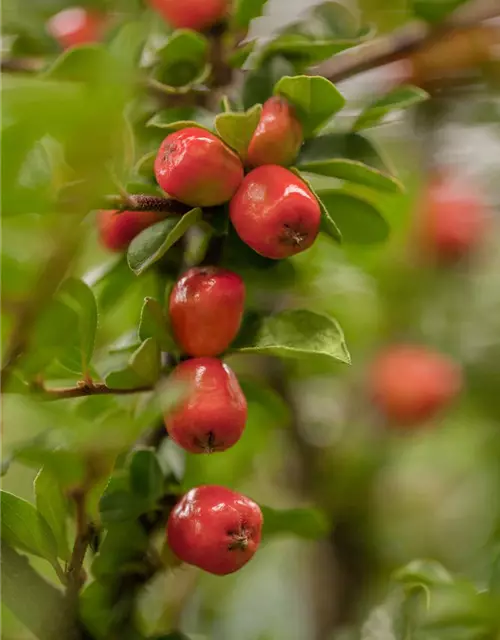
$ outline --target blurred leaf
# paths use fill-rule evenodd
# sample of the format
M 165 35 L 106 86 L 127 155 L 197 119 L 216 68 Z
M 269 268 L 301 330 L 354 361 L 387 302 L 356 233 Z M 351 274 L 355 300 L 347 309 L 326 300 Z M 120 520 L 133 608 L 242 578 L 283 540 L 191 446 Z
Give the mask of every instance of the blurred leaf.
M 344 243 L 363 244 L 368 244 L 381 242 L 387 239 L 390 230 L 387 223 L 375 206 L 359 197 L 336 190 L 318 190 L 317 195 L 331 217 L 339 227 Z
M 169 319 L 163 311 L 162 307 L 158 301 L 152 298 L 145 298 L 143 307 L 141 313 L 141 318 L 139 328 L 139 336 L 142 341 L 148 338 L 154 338 L 158 343 L 162 351 L 177 351 L 177 346 L 170 330 L 169 323 Z
M 253 313 L 248 315 L 238 336 L 230 350 L 242 353 L 251 353 L 272 355 L 284 358 L 288 357 L 297 358 L 316 355 L 325 356 L 346 363 L 350 363 L 350 357 L 344 339 L 343 333 L 336 321 L 325 315 L 306 310 L 290 310 L 262 318 Z
M 219 114 L 215 120 L 215 125 L 217 132 L 222 140 L 229 146 L 235 150 L 242 158 L 246 158 L 247 149 L 256 128 L 260 120 L 262 109 L 261 104 L 257 104 L 244 113 L 229 112 Z
M 263 537 L 266 538 L 272 535 L 293 535 L 307 539 L 320 539 L 326 537 L 332 528 L 325 514 L 318 509 L 312 508 L 299 508 L 280 510 L 273 509 L 265 506 L 261 506 L 264 522 L 263 533 Z
M 337 242 L 342 242 L 343 238 L 342 233 L 325 205 L 313 187 L 310 180 L 309 180 L 297 170 L 293 169 L 293 172 L 301 178 L 306 184 L 310 190 L 315 196 L 321 208 L 321 229 L 334 240 Z
M 77 81 L 94 85 L 99 85 L 108 82 L 109 78 L 115 75 L 118 67 L 116 61 L 105 47 L 100 44 L 87 44 L 73 47 L 63 52 L 45 74 L 45 77 L 54 80 L 64 80 Z
M 52 564 L 57 564 L 57 543 L 55 537 L 46 521 L 32 504 L 12 494 L 2 490 L 0 494 L 1 518 L 1 538 L 8 544 L 13 547 L 48 560 Z
M 95 638 L 102 639 L 109 638 L 110 628 L 112 621 L 110 614 L 110 610 L 113 605 L 113 591 L 109 585 L 100 583 L 96 580 L 89 583 L 85 586 L 80 594 L 79 603 L 79 611 L 86 628 L 92 633 Z M 94 561 L 97 562 L 98 555 Z
M 159 67 L 156 74 L 160 80 L 169 86 L 178 87 L 186 86 L 200 78 L 206 67 L 208 50 L 208 41 L 204 36 L 197 32 L 186 29 L 179 29 L 172 34 L 164 47 L 157 52 L 159 60 Z
M 50 527 L 57 542 L 58 556 L 65 561 L 69 561 L 70 553 L 68 542 L 66 521 L 68 513 L 68 502 L 55 475 L 51 472 L 50 468 L 44 466 L 37 475 L 34 481 L 34 488 L 36 500 L 36 504 L 38 511 Z
M 412 0 L 413 11 L 416 16 L 431 23 L 440 22 L 459 6 L 467 0 Z
M 393 111 L 408 108 L 428 99 L 430 94 L 416 86 L 406 85 L 398 87 L 383 97 L 376 100 L 366 108 L 362 112 L 353 125 L 353 130 L 356 131 L 374 126 L 381 123 L 387 115 Z
M 332 83 L 325 78 L 318 76 L 283 77 L 275 86 L 274 93 L 283 96 L 296 107 L 298 117 L 303 124 L 305 137 L 309 136 L 344 106 L 345 100 Z
M 139 375 L 144 382 L 153 384 L 158 380 L 160 365 L 160 354 L 158 344 L 153 338 L 147 338 L 141 345 L 132 355 L 130 359 L 130 366 L 133 371 Z
M 252 20 L 262 15 L 265 6 L 268 0 L 235 0 L 232 12 L 232 21 L 237 28 L 246 29 Z
M 227 61 L 230 66 L 234 68 L 242 68 L 246 61 L 253 51 L 255 47 L 256 41 L 251 41 L 237 47 L 228 57 Z
M 361 33 L 358 20 L 353 13 L 345 6 L 339 3 L 328 0 L 328 1 L 313 7 L 305 14 L 303 21 L 303 32 L 316 38 L 345 39 L 352 39 L 360 37 Z
M 156 454 L 153 449 L 143 449 L 135 451 L 132 455 L 129 466 L 130 478 L 130 485 L 133 492 L 150 500 L 152 504 L 163 494 L 164 484 L 164 480 L 163 473 Z
M 136 236 L 129 246 L 127 256 L 129 266 L 133 270 L 136 275 L 140 275 L 162 257 L 184 234 L 189 228 L 201 220 L 202 214 L 201 209 L 195 208 L 181 216 L 173 216 L 166 219 L 149 227 Z
M 393 580 L 405 585 L 420 584 L 430 587 L 440 584 L 451 584 L 453 581 L 451 576 L 447 570 L 440 564 L 433 560 L 420 559 L 414 560 L 396 571 L 393 575 Z
M 119 62 L 124 72 L 132 73 L 136 71 L 139 66 L 142 52 L 146 41 L 147 31 L 145 23 L 138 21 L 126 21 L 119 29 L 109 44 L 109 51 Z
M 146 126 L 160 128 L 166 130 L 166 134 L 188 127 L 198 127 L 212 131 L 214 126 L 215 114 L 201 108 L 189 111 L 189 115 L 182 115 L 177 108 L 172 108 L 163 110 L 158 112 L 148 121 Z
M 359 44 L 359 39 L 331 40 L 316 40 L 310 37 L 299 34 L 294 34 L 290 33 L 280 35 L 265 47 L 263 57 L 279 54 L 290 59 L 300 71 L 306 71 L 306 68 L 333 56 L 347 49 Z
M 65 281 L 59 291 L 58 297 L 76 313 L 78 318 L 78 325 L 77 330 L 80 340 L 81 370 L 83 373 L 88 372 L 94 349 L 96 331 L 97 329 L 97 305 L 94 294 L 88 285 L 81 280 L 70 278 Z M 64 365 L 64 357 L 62 361 Z
M 106 527 L 115 523 L 135 520 L 143 513 L 147 512 L 150 508 L 150 504 L 149 500 L 142 496 L 126 491 L 118 491 L 103 494 L 99 503 L 99 507 L 102 524 Z
M 247 72 L 245 75 L 242 92 L 243 105 L 245 109 L 249 109 L 254 105 L 258 103 L 262 104 L 273 95 L 273 91 L 276 84 L 282 77 L 294 74 L 294 67 L 292 63 L 282 56 L 277 55 L 268 58 L 264 64 L 253 70 Z
M 394 178 L 383 173 L 359 161 L 344 158 L 346 159 L 335 159 L 306 162 L 298 165 L 298 168 L 304 171 L 332 177 L 365 185 L 381 191 L 396 192 L 401 192 L 403 188 L 400 182 Z
M 92 574 L 101 581 L 118 582 L 126 569 L 126 564 L 139 563 L 144 560 L 144 556 L 149 544 L 149 540 L 145 532 L 138 522 L 131 520 L 118 523 L 110 523 L 98 553 L 92 562 Z
M 147 178 L 154 178 L 154 168 L 155 160 L 157 155 L 157 151 L 152 151 L 142 156 L 137 162 L 134 168 L 134 172 L 140 176 Z

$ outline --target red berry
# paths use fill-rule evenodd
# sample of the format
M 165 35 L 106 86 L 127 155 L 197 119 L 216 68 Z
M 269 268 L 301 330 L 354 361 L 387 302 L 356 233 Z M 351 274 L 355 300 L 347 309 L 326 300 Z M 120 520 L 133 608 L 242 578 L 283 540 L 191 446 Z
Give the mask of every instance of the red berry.
M 207 453 L 223 451 L 234 445 L 242 435 L 247 420 L 247 405 L 246 400 L 235 375 L 228 365 L 215 358 L 204 357 L 186 360 L 177 366 L 172 375 L 174 379 L 186 383 L 190 388 L 189 399 L 173 412 L 166 416 L 165 422 L 168 433 L 172 440 L 189 452 L 196 453 Z
M 198 31 L 204 30 L 223 19 L 227 11 L 228 0 L 150 0 L 151 5 L 174 29 L 183 28 L 192 29 Z
M 101 243 L 110 250 L 116 252 L 120 252 L 125 251 L 132 240 L 142 231 L 153 224 L 165 218 L 160 212 L 126 211 L 120 212 L 115 210 L 103 210 L 99 212 L 98 221 Z
M 258 505 L 252 500 L 227 488 L 219 486 L 201 486 L 191 490 L 181 498 L 170 514 L 167 525 L 167 540 L 172 550 L 178 558 L 184 562 L 198 567 L 212 574 L 225 575 L 237 571 L 251 559 L 260 544 L 263 521 L 262 513 Z
M 196 127 L 189 127 L 173 133 L 166 137 L 158 152 L 155 162 L 155 172 L 157 181 L 161 188 L 172 197 L 191 206 L 207 207 L 222 204 L 230 200 L 243 179 L 243 168 L 239 157 L 217 137 L 206 130 Z
M 90 11 L 81 7 L 73 7 L 61 11 L 50 18 L 47 24 L 47 31 L 64 49 L 76 46 L 99 41 L 103 38 L 105 22 L 105 17 L 99 13 Z
M 486 208 L 478 192 L 462 178 L 455 178 L 448 174 L 444 173 L 431 180 L 427 188 L 422 205 L 420 224 L 421 239 L 424 250 L 443 262 L 454 261 L 464 257 L 472 252 L 483 240 L 487 231 L 487 221 Z
M 191 269 L 178 280 L 170 295 L 169 310 L 172 327 L 178 343 L 186 353 L 192 356 L 214 356 L 226 350 L 239 331 L 244 308 L 245 288 L 242 280 L 236 273 L 216 267 L 199 267 Z
M 293 108 L 283 98 L 273 97 L 264 102 L 261 118 L 248 147 L 247 160 L 249 165 L 256 166 L 273 164 L 287 166 L 293 163 L 297 155 L 303 140 L 302 125 L 296 117 Z
M 255 169 L 246 176 L 230 203 L 230 214 L 231 220 L 240 238 L 258 253 L 266 257 L 275 259 L 284 258 L 304 251 L 312 245 L 319 231 L 321 213 L 318 201 L 302 180 L 285 168 L 275 165 L 266 165 Z
M 404 425 L 415 424 L 433 417 L 456 397 L 461 387 L 461 376 L 458 366 L 446 357 L 419 346 L 399 345 L 388 349 L 378 357 L 372 366 L 370 374 L 370 389 L 374 403 L 389 420 Z

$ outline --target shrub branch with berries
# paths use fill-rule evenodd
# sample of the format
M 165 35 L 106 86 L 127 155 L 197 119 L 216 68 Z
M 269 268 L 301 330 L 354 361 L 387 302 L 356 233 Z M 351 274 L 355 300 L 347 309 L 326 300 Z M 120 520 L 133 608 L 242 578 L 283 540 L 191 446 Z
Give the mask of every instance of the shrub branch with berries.
M 328 0 L 315 6 L 267 40 L 250 39 L 252 21 L 262 16 L 266 0 L 151 0 L 144 2 L 101 1 L 70 8 L 65 2 L 40 3 L 30 27 L 18 8 L 7 13 L 3 31 L 11 37 L 3 60 L 4 114 L 3 212 L 6 220 L 2 386 L 6 429 L 22 436 L 7 441 L 2 460 L 6 479 L 17 464 L 37 471 L 34 504 L 8 490 L 2 491 L 2 602 L 36 637 L 65 639 L 160 638 L 154 629 L 147 632 L 139 611 L 158 576 L 179 572 L 188 564 L 220 577 L 241 570 L 270 539 L 282 533 L 320 540 L 334 534 L 325 496 L 314 505 L 274 508 L 244 481 L 273 434 L 290 423 L 312 496 L 324 460 L 302 436 L 292 382 L 293 374 L 308 366 L 345 376 L 351 359 L 341 326 L 300 280 L 300 269 L 310 267 L 309 277 L 316 278 L 317 255 L 327 255 L 328 271 L 338 269 L 341 252 L 383 250 L 398 208 L 407 196 L 403 182 L 370 131 L 408 108 L 417 115 L 460 75 L 489 61 L 499 34 L 482 23 L 500 12 L 487 3 L 413 1 L 412 15 L 427 22 L 378 37 L 343 4 Z M 375 358 L 350 409 L 362 404 L 385 434 L 408 432 L 438 419 L 455 401 L 465 383 L 459 365 L 446 355 L 414 342 L 401 330 L 411 307 L 401 306 L 401 324 L 390 329 L 391 343 Z M 489 219 L 482 194 L 441 167 L 422 197 L 411 242 L 422 269 L 460 270 L 485 240 Z M 354 111 L 335 81 L 390 63 L 390 83 Z M 164 638 L 180 638 L 181 601 Z M 53 576 L 40 575 L 28 560 L 33 556 L 44 559 Z M 17 242 L 23 257 L 18 262 L 11 252 Z M 447 42 L 451 53 L 432 54 Z M 322 299 L 336 294 L 323 289 Z

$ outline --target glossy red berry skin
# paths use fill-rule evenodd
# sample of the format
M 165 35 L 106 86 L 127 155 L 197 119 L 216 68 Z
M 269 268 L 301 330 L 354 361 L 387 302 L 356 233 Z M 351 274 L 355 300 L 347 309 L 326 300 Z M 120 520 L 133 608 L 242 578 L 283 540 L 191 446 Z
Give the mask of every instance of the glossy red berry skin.
M 193 489 L 183 496 L 171 512 L 167 525 L 167 540 L 174 554 L 181 560 L 216 575 L 226 575 L 241 569 L 253 556 L 260 545 L 263 521 L 262 513 L 258 505 L 252 500 L 225 487 L 205 485 Z
M 390 423 L 402 427 L 417 424 L 434 417 L 458 395 L 461 387 L 461 372 L 456 364 L 444 356 L 419 346 L 407 345 L 398 345 L 386 350 L 373 363 L 370 373 L 370 388 L 373 402 Z
M 164 215 L 158 212 L 128 211 L 120 212 L 116 210 L 101 210 L 98 215 L 98 224 L 100 239 L 103 245 L 112 252 L 122 252 L 127 249 L 131 241 L 141 232 L 148 227 L 164 219 Z
M 217 137 L 206 130 L 196 127 L 189 127 L 168 135 L 163 142 L 158 152 L 155 162 L 155 174 L 159 186 L 172 197 L 190 206 L 208 207 L 222 204 L 230 200 L 243 179 L 243 166 L 238 156 Z
M 149 0 L 152 7 L 175 29 L 184 28 L 200 31 L 207 29 L 216 23 L 224 19 L 228 8 L 228 0 Z
M 465 257 L 477 249 L 486 236 L 488 225 L 488 217 L 485 205 L 479 193 L 473 186 L 459 176 L 454 176 L 447 172 L 443 172 L 432 179 L 427 187 L 421 206 L 420 224 L 421 244 L 424 252 L 439 261 L 444 262 L 453 262 Z
M 188 399 L 174 411 L 166 416 L 165 423 L 170 438 L 180 446 L 191 453 L 208 453 L 224 451 L 234 445 L 240 438 L 244 430 L 247 418 L 247 402 L 235 375 L 228 365 L 215 358 L 204 357 L 191 359 L 181 362 L 172 373 L 174 381 L 184 382 L 188 387 Z
M 235 230 L 243 241 L 262 256 L 274 259 L 285 258 L 304 251 L 312 245 L 319 231 L 321 215 L 319 203 L 303 181 L 290 171 L 278 165 L 266 165 L 252 170 L 244 179 L 230 203 L 230 217 Z
M 169 311 L 172 328 L 178 344 L 186 354 L 193 356 L 215 356 L 225 351 L 236 336 L 240 327 L 244 310 L 245 288 L 243 281 L 236 273 L 217 267 L 197 267 L 189 270 L 177 281 L 170 295 Z
M 302 125 L 296 117 L 292 106 L 287 101 L 280 97 L 272 97 L 264 103 L 260 120 L 251 140 L 247 152 L 247 164 L 254 167 L 272 164 L 286 166 L 292 165 L 295 160 L 303 140 Z
M 82 7 L 72 7 L 63 10 L 50 18 L 47 24 L 47 32 L 56 40 L 57 40 L 63 49 L 95 42 L 99 42 L 104 37 L 105 22 L 105 18 L 102 14 L 90 11 Z

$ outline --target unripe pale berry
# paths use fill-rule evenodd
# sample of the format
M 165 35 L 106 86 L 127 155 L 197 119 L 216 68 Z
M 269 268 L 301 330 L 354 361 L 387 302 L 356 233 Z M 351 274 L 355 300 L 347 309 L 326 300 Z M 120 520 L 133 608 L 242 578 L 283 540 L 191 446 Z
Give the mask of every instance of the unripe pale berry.
M 159 212 L 129 211 L 120 212 L 116 210 L 101 210 L 98 216 L 98 223 L 100 239 L 103 245 L 110 250 L 116 252 L 120 252 L 125 251 L 132 240 L 141 232 L 148 227 L 164 219 L 164 215 Z
M 172 197 L 190 206 L 208 207 L 222 204 L 230 200 L 243 179 L 243 168 L 240 158 L 215 135 L 199 127 L 190 127 L 170 134 L 163 142 L 158 152 L 155 162 L 155 174 L 159 186 Z
M 262 513 L 258 505 L 251 499 L 224 487 L 206 485 L 192 489 L 181 498 L 170 514 L 167 525 L 167 540 L 174 554 L 181 560 L 216 575 L 226 575 L 237 571 L 251 559 L 260 544 L 263 521 Z
M 372 365 L 369 380 L 370 392 L 374 403 L 389 421 L 403 426 L 416 424 L 433 417 L 456 397 L 461 387 L 461 374 L 458 366 L 445 356 L 419 346 L 407 345 L 398 345 L 388 349 L 379 355 Z
M 264 103 L 260 120 L 251 140 L 247 152 L 247 163 L 251 166 L 256 166 L 273 164 L 287 166 L 293 164 L 303 141 L 302 125 L 296 117 L 292 106 L 284 99 L 280 97 L 272 97 Z
M 228 0 L 149 0 L 152 7 L 175 29 L 184 28 L 200 31 L 207 29 L 219 21 L 223 20 L 227 12 L 228 4 Z
M 244 309 L 245 289 L 243 281 L 238 275 L 230 271 L 216 267 L 197 267 L 189 270 L 176 283 L 171 293 L 169 303 L 169 311 L 172 328 L 178 343 L 185 353 L 194 356 L 215 356 L 225 351 L 236 335 L 240 327 Z
M 85 44 L 99 41 L 103 38 L 105 25 L 105 17 L 101 14 L 97 12 L 88 10 L 82 7 L 72 7 L 61 11 L 55 15 L 51 17 L 47 23 L 47 31 L 64 49 Z
M 169 435 L 179 446 L 192 453 L 209 453 L 223 451 L 234 445 L 242 435 L 247 420 L 247 402 L 234 373 L 227 364 L 215 358 L 204 357 L 186 360 L 177 366 L 172 375 L 174 380 L 186 384 L 189 389 L 188 399 L 175 410 L 166 416 L 165 423 Z
M 285 258 L 304 251 L 312 245 L 319 231 L 321 212 L 318 201 L 302 180 L 289 170 L 277 165 L 265 165 L 252 170 L 244 179 L 230 203 L 230 217 L 237 233 L 244 242 L 262 256 L 275 259 Z
M 487 215 L 485 205 L 476 189 L 462 177 L 454 177 L 449 173 L 444 172 L 432 179 L 426 189 L 421 206 L 420 216 L 418 222 L 422 249 L 436 259 L 443 262 L 452 262 L 467 256 L 477 248 L 485 237 L 487 230 Z

